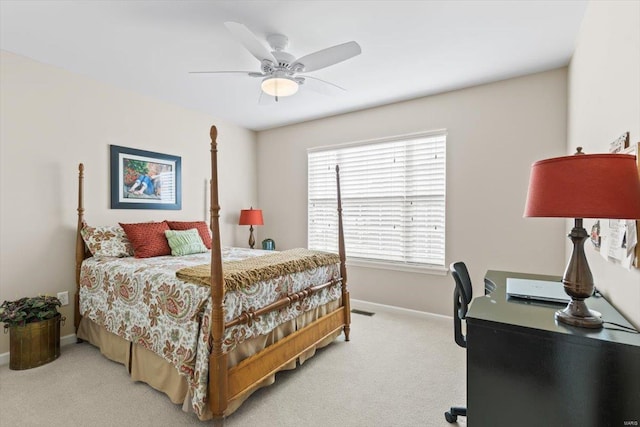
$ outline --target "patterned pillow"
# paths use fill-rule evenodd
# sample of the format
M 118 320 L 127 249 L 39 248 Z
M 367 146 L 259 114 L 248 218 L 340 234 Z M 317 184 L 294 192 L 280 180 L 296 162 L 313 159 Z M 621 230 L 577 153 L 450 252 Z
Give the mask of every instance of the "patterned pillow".
M 211 245 L 212 241 L 209 227 L 206 222 L 202 221 L 183 222 L 181 221 L 167 221 L 167 222 L 172 230 L 180 230 L 197 229 L 200 236 L 203 242 L 207 249 L 211 249 Z
M 134 249 L 134 256 L 137 258 L 146 258 L 167 255 L 171 255 L 171 250 L 164 233 L 169 227 L 165 220 L 161 222 L 133 223 L 131 224 L 119 223 L 124 230 Z
M 207 252 L 207 249 L 202 240 L 197 229 L 184 230 L 166 230 L 165 234 L 173 256 L 182 256 L 191 254 Z
M 124 257 L 128 257 L 133 255 L 133 248 L 123 229 L 119 226 L 104 226 L 92 227 L 85 224 L 80 231 L 82 237 L 86 245 L 93 256 Z

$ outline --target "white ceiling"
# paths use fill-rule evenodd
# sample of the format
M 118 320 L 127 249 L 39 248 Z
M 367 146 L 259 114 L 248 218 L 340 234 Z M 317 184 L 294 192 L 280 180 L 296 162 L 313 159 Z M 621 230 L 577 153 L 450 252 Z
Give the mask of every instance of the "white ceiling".
M 0 48 L 122 88 L 213 115 L 253 130 L 261 130 L 433 94 L 565 66 L 571 59 L 587 0 L 437 1 L 170 1 L 54 1 L 0 1 Z M 243 23 L 262 39 L 273 32 L 289 36 L 288 51 L 297 57 L 355 39 L 361 46 L 362 54 L 339 64 L 308 74 L 345 87 L 347 92 L 327 97 L 302 86 L 297 95 L 264 105 L 258 105 L 260 79 L 236 75 L 188 74 L 200 70 L 236 70 L 259 71 L 259 63 L 231 34 L 224 25 L 225 20 Z

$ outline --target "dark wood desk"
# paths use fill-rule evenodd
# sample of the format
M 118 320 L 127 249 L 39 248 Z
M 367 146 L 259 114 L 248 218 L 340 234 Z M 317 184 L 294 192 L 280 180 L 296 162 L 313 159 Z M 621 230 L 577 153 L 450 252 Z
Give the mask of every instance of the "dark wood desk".
M 553 314 L 563 305 L 515 300 L 506 296 L 506 278 L 513 277 L 560 281 L 560 277 L 497 271 L 488 271 L 484 279 L 488 295 L 474 299 L 467 314 L 467 393 L 468 425 L 472 427 L 526 426 L 539 427 L 573 426 L 590 427 L 640 425 L 640 334 L 631 333 L 606 323 L 602 330 L 590 330 L 557 323 Z M 602 297 L 591 297 L 587 302 L 589 308 L 601 312 L 604 322 L 612 322 L 632 327 L 617 310 Z

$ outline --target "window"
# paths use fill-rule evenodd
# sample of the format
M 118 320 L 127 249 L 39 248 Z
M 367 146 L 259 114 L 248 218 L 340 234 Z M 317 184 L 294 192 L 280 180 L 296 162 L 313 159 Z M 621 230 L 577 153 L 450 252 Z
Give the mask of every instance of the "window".
M 340 174 L 346 251 L 350 258 L 423 266 L 445 266 L 445 159 L 446 133 L 442 131 L 326 148 L 308 150 L 308 245 L 311 249 L 337 251 L 337 224 L 335 166 L 340 165 Z

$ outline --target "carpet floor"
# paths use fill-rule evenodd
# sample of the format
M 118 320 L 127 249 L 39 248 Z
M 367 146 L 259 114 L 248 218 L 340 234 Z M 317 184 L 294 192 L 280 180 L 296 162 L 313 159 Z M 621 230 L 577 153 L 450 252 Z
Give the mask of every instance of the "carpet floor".
M 343 335 L 295 370 L 278 373 L 275 385 L 257 391 L 233 414 L 225 420 L 225 427 L 255 426 L 276 427 L 301 426 L 386 427 L 451 426 L 444 419 L 443 412 L 453 405 L 465 405 L 465 351 L 454 344 L 452 319 L 433 316 L 418 316 L 400 313 L 379 312 L 372 316 L 352 314 L 351 341 L 345 343 Z M 41 367 L 15 372 L 6 365 L 0 367 L 0 426 L 201 426 L 214 424 L 200 421 L 192 414 L 185 413 L 163 394 L 144 384 L 130 381 L 124 366 L 107 360 L 89 343 L 65 345 L 58 359 Z M 466 419 L 461 417 L 458 424 L 465 425 Z

